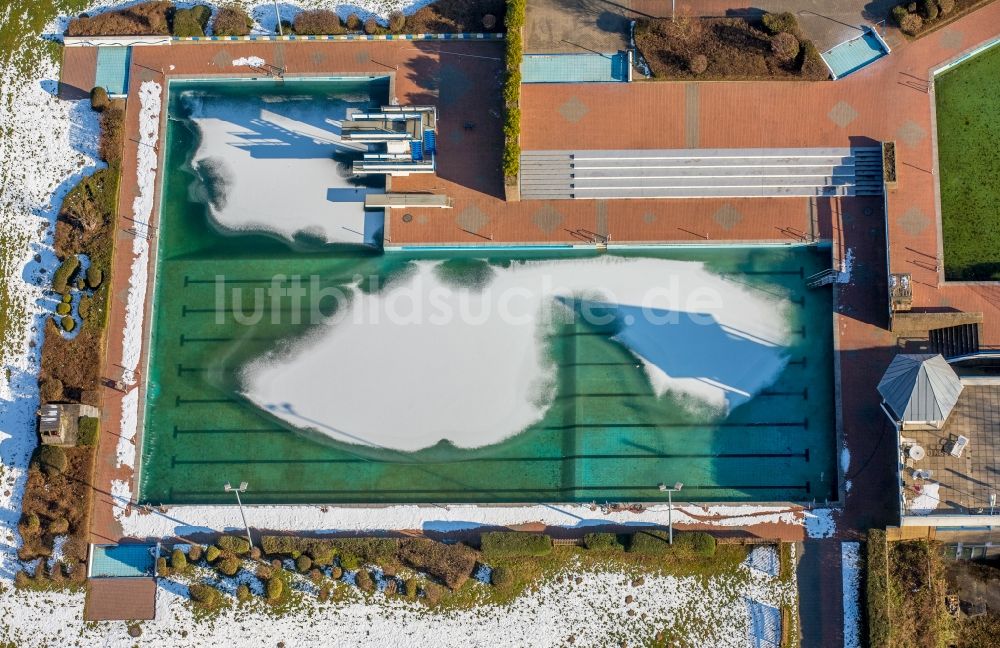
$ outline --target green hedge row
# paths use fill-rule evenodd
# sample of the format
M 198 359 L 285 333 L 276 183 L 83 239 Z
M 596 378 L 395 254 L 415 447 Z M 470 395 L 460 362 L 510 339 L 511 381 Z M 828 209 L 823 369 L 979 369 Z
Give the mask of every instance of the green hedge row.
M 675 554 L 708 557 L 714 556 L 716 548 L 716 541 L 712 535 L 702 532 L 674 532 L 673 545 L 670 544 L 668 531 L 662 530 L 643 530 L 635 533 L 631 536 L 628 547 L 629 552 L 651 555 L 658 555 Z
M 549 554 L 552 549 L 552 540 L 548 535 L 511 531 L 484 533 L 481 537 L 481 549 L 485 558 L 490 559 L 509 557 L 530 556 L 541 556 Z
M 522 30 L 525 21 L 526 7 L 526 0 L 508 0 L 505 19 L 506 31 L 506 75 L 503 90 L 503 97 L 505 109 L 505 120 L 503 128 L 505 142 L 502 159 L 502 169 L 506 185 L 516 184 L 519 171 L 520 146 L 519 141 L 521 115 L 519 105 L 521 81 L 521 64 L 523 53 Z
M 880 529 L 872 529 L 868 531 L 866 561 L 866 590 L 868 617 L 869 645 L 872 648 L 883 648 L 890 645 L 892 624 L 889 615 L 888 603 L 889 585 L 887 581 L 888 567 L 888 548 L 885 531 Z

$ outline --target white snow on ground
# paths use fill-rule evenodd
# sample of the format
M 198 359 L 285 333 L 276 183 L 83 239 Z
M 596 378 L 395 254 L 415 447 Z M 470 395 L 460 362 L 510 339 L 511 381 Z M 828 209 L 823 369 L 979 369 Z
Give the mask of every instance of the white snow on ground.
M 250 57 L 241 57 L 232 61 L 232 66 L 244 66 L 259 67 L 265 64 L 264 59 L 256 56 L 252 56 Z
M 854 252 L 852 248 L 848 248 L 845 257 L 841 263 L 841 268 L 837 276 L 836 281 L 838 283 L 849 283 L 851 279 L 854 261 Z
M 842 554 L 842 594 L 844 621 L 843 635 L 844 639 L 844 648 L 862 648 L 860 632 L 861 627 L 860 604 L 860 587 L 861 567 L 860 546 L 859 542 L 842 542 L 841 546 Z
M 757 545 L 752 548 L 745 563 L 751 568 L 773 577 L 778 575 L 779 571 L 779 554 L 776 545 Z
M 374 507 L 335 507 L 298 505 L 276 506 L 253 505 L 245 507 L 248 525 L 257 529 L 363 532 L 390 530 L 457 531 L 485 526 L 506 526 L 535 522 L 548 525 L 580 528 L 611 524 L 639 526 L 666 526 L 670 517 L 667 505 L 650 506 L 641 513 L 622 511 L 605 513 L 598 508 L 585 505 L 569 504 L 565 505 L 482 506 L 468 505 L 429 506 L 401 505 Z M 241 531 L 243 526 L 239 510 L 232 506 L 174 506 L 142 512 L 134 506 L 130 515 L 124 515 L 125 499 L 115 512 L 126 535 L 137 537 L 162 537 L 212 531 Z M 821 510 L 805 511 L 797 507 L 765 506 L 702 506 L 691 504 L 674 504 L 673 523 L 681 526 L 695 524 L 726 528 L 763 524 L 806 525 L 811 537 L 829 537 L 833 532 L 832 521 L 827 525 L 813 525 L 828 535 L 813 536 L 809 519 L 829 519 Z
M 922 487 L 921 492 L 910 500 L 907 508 L 907 512 L 912 515 L 929 515 L 937 508 L 940 502 L 939 492 L 940 484 L 936 483 L 925 483 Z
M 362 154 L 368 145 L 340 140 L 340 123 L 349 111 L 369 107 L 371 98 L 366 94 L 319 101 L 312 95 L 264 94 L 258 97 L 229 97 L 201 90 L 185 90 L 180 94 L 201 137 L 191 163 L 206 187 L 212 217 L 224 228 L 232 230 L 265 230 L 291 239 L 301 232 L 331 243 L 376 244 L 384 219 L 380 212 L 364 210 L 365 195 L 371 191 L 382 192 L 351 184 L 348 171 L 335 156 Z M 232 61 L 234 65 L 251 63 L 254 57 Z
M 850 466 L 851 454 L 849 448 L 845 445 L 842 449 L 840 455 L 840 468 L 842 473 L 845 474 L 848 472 Z
M 136 449 L 134 441 L 138 425 L 138 402 L 139 388 L 134 388 L 123 397 L 121 405 L 122 411 L 120 432 L 116 446 L 116 455 L 117 467 L 126 466 L 135 469 Z
M 55 564 L 63 559 L 63 550 L 65 543 L 70 537 L 66 535 L 58 535 L 53 540 L 52 554 L 48 558 L 46 562 L 48 568 L 51 569 Z
M 836 524 L 834 516 L 837 512 L 833 509 L 814 509 L 803 511 L 807 533 L 810 538 L 825 538 L 832 537 L 836 532 Z
M 315 429 L 338 440 L 410 451 L 428 447 L 446 438 L 458 447 L 479 447 L 499 442 L 541 419 L 555 397 L 556 364 L 549 356 L 545 335 L 554 322 L 579 310 L 578 320 L 621 326 L 616 338 L 637 357 L 657 394 L 680 392 L 721 413 L 743 403 L 773 382 L 787 362 L 787 303 L 710 272 L 700 262 L 604 256 L 592 259 L 529 262 L 494 269 L 486 286 L 460 287 L 442 277 L 438 262 L 417 262 L 409 276 L 378 293 L 364 293 L 355 286 L 349 307 L 290 354 L 279 358 L 267 356 L 249 366 L 244 378 L 246 394 L 256 404 L 297 426 Z M 378 349 L 379 362 L 373 362 L 372 349 Z

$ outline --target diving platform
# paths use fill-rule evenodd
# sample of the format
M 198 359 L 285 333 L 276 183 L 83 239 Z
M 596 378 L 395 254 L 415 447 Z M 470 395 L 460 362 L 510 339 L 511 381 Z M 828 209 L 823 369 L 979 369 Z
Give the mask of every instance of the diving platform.
M 384 150 L 372 150 L 352 164 L 352 171 L 357 174 L 407 175 L 411 173 L 431 173 L 435 172 L 437 111 L 435 106 L 384 106 L 378 111 L 358 111 L 350 114 L 348 119 L 342 122 L 341 131 L 343 140 L 369 144 L 373 147 L 384 147 Z

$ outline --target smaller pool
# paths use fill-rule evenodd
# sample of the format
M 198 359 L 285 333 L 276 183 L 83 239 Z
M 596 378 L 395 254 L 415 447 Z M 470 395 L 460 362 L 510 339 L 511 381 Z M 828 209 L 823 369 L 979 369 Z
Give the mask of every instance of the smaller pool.
M 90 564 L 90 577 L 135 577 L 154 576 L 156 545 L 127 544 L 125 545 L 93 545 Z
M 834 79 L 842 78 L 872 63 L 889 53 L 889 48 L 879 36 L 868 28 L 862 35 L 839 44 L 821 54 L 830 69 Z
M 523 83 L 568 83 L 629 81 L 631 58 L 627 52 L 621 51 L 615 53 L 555 54 L 523 55 L 521 67 Z

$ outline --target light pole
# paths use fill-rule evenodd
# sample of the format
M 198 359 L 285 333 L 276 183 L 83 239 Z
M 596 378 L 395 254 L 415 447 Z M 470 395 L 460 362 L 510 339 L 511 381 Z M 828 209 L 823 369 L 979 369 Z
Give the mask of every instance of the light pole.
M 226 482 L 224 486 L 224 491 L 235 493 L 242 520 L 245 528 L 247 539 L 251 549 L 253 548 L 253 543 L 242 505 L 240 494 L 246 492 L 249 483 L 243 480 L 237 488 L 232 487 L 230 483 Z
M 280 12 L 278 6 L 277 0 L 274 0 L 274 4 L 276 15 L 277 24 L 277 28 L 279 35 L 283 37 L 283 29 L 281 23 Z
M 661 492 L 667 492 L 668 496 L 668 524 L 669 544 L 673 545 L 672 513 L 672 493 L 681 491 L 683 484 L 680 482 L 676 482 L 672 488 L 668 488 L 665 483 L 661 483 L 657 486 Z

